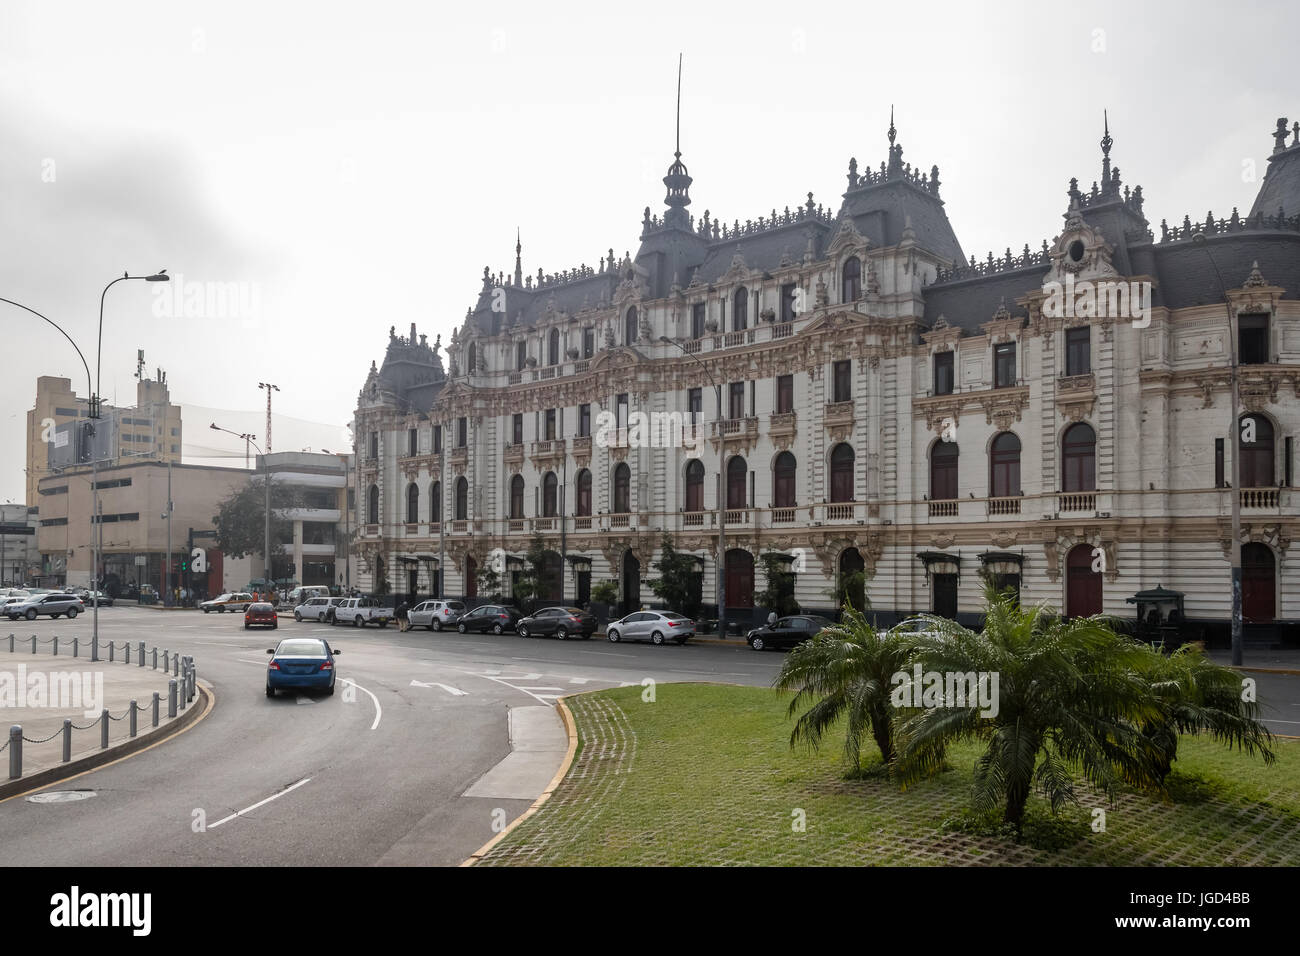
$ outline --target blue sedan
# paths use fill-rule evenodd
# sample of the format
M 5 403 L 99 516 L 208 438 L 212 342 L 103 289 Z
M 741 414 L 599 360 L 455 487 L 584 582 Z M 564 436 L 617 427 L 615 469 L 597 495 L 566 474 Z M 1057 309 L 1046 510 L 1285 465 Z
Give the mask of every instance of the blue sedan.
M 272 656 L 268 664 L 266 687 L 266 695 L 273 698 L 277 689 L 310 690 L 322 690 L 328 695 L 334 694 L 335 676 L 335 656 L 342 651 L 331 649 L 326 641 L 314 638 L 288 638 L 280 642 L 276 648 L 266 651 Z

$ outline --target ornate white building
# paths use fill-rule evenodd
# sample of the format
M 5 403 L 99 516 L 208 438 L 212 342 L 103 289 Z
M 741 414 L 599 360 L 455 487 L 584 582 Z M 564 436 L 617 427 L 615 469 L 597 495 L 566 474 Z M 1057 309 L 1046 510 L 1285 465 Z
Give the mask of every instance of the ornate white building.
M 382 571 L 392 591 L 430 593 L 441 560 L 447 594 L 475 596 L 477 570 L 497 552 L 517 560 L 540 532 L 557 572 L 554 600 L 585 601 L 593 580 L 616 579 L 627 608 L 654 602 L 646 585 L 663 534 L 700 558 L 705 603 L 715 600 L 719 562 L 718 491 L 724 495 L 728 618 L 767 616 L 751 606 L 764 585 L 763 552 L 786 554 L 803 609 L 829 611 L 839 573 L 864 570 L 867 597 L 882 621 L 922 609 L 963 617 L 980 609 L 983 572 L 1072 614 L 1101 611 L 1131 618 L 1127 596 L 1158 585 L 1185 593 L 1185 622 L 1218 639 L 1229 616 L 1230 495 L 1240 496 L 1247 637 L 1284 639 L 1300 616 L 1300 571 L 1289 550 L 1298 527 L 1293 440 L 1300 424 L 1300 127 L 1281 120 L 1267 176 L 1251 213 L 1149 229 L 1141 187 L 1123 187 L 1105 135 L 1100 182 L 1085 192 L 1071 179 L 1064 225 L 1053 241 L 979 261 L 965 257 L 944 210 L 937 166 L 926 173 L 904 162 L 891 120 L 887 162 L 863 174 L 852 160 L 838 211 L 813 202 L 730 225 L 688 214 L 690 178 L 678 155 L 668 173 L 664 215 L 645 211 L 638 251 L 557 274 L 524 277 L 517 241 L 514 273 L 484 271 L 480 297 L 452 338 L 445 372 L 437 345 L 391 335 L 383 366 L 372 365 L 356 410 L 360 584 L 373 589 Z M 1230 363 L 1240 356 L 1242 487 L 1231 489 Z

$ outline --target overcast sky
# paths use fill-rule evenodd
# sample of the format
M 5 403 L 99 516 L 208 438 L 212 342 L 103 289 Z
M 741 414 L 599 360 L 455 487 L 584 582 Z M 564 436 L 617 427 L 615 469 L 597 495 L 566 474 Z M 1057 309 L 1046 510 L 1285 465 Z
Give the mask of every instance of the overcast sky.
M 184 405 L 187 461 L 221 450 L 242 462 L 243 444 L 207 429 L 212 419 L 237 431 L 265 432 L 263 380 L 277 383 L 274 449 L 337 448 L 372 359 L 381 359 L 391 325 L 448 338 L 479 291 L 483 266 L 512 270 L 516 226 L 522 230 L 526 274 L 595 264 L 608 248 L 636 251 L 643 207 L 662 213 L 663 175 L 672 159 L 677 52 L 685 53 L 681 130 L 683 158 L 694 178 L 691 212 L 744 221 L 802 201 L 808 191 L 837 209 L 849 156 L 874 169 L 885 156 L 891 103 L 906 162 L 940 169 L 946 210 L 967 255 L 1035 246 L 1058 233 L 1071 175 L 1086 189 L 1099 174 L 1103 108 L 1109 110 L 1113 160 L 1129 185 L 1143 184 L 1151 224 L 1248 209 L 1262 177 L 1276 117 L 1300 118 L 1300 90 L 1295 81 L 1297 6 L 1291 2 L 1002 4 L 523 3 L 5 1 L 0 12 L 0 292 L 65 326 L 92 364 L 100 290 L 116 275 L 165 269 L 188 283 L 230 283 L 246 300 L 222 314 L 187 314 L 168 287 L 122 282 L 110 291 L 104 319 L 103 395 L 132 403 L 136 350 L 167 371 L 173 399 Z M 83 394 L 86 376 L 68 343 L 37 319 L 0 303 L 0 500 L 23 500 L 24 423 L 39 374 L 68 375 Z

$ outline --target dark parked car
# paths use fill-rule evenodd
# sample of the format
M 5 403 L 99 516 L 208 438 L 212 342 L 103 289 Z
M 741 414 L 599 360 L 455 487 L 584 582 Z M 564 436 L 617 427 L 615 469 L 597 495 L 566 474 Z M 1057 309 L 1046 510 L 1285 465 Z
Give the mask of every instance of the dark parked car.
M 523 618 L 516 623 L 516 631 L 520 637 L 545 636 L 552 636 L 562 640 L 573 634 L 587 640 L 595 632 L 597 625 L 596 618 L 588 612 L 575 607 L 548 607 L 529 617 Z
M 781 618 L 772 624 L 751 630 L 747 636 L 747 641 L 753 650 L 761 650 L 769 648 L 790 648 L 820 633 L 824 628 L 833 626 L 834 622 L 826 618 L 812 615 L 793 615 Z
M 460 633 L 491 631 L 497 635 L 509 630 L 514 630 L 522 617 L 521 613 L 513 607 L 498 605 L 483 605 L 462 614 L 457 621 L 457 629 Z
M 278 628 L 278 616 L 273 605 L 266 602 L 258 602 L 250 605 L 244 613 L 244 629 L 248 629 L 254 625 L 268 626 L 274 629 Z

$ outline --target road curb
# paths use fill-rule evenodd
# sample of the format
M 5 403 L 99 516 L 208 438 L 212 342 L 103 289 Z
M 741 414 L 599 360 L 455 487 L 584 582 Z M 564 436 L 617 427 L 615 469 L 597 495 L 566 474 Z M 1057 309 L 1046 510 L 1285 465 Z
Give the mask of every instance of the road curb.
M 561 766 L 546 788 L 526 811 L 466 859 L 459 866 L 473 866 L 518 826 L 540 809 L 555 791 L 569 771 L 576 755 L 577 741 L 576 723 L 566 703 L 566 696 L 556 699 L 556 707 L 559 712 L 568 736 L 568 747 Z
M 186 731 L 206 717 L 215 706 L 215 692 L 206 682 L 199 680 L 196 685 L 200 700 L 186 709 L 184 714 L 164 725 L 104 750 L 81 757 L 68 763 L 0 784 L 0 803 L 64 782 L 128 758 L 162 743 Z

